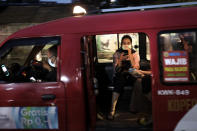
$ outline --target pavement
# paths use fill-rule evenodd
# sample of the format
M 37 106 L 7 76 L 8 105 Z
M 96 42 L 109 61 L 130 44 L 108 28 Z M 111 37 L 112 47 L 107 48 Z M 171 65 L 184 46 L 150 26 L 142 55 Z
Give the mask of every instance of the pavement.
M 152 131 L 152 123 L 145 125 L 140 124 L 139 120 L 142 120 L 142 118 L 146 118 L 150 120 L 151 116 L 143 113 L 139 113 L 135 114 L 128 112 L 118 112 L 114 120 L 109 120 L 104 116 L 99 118 L 103 118 L 102 120 L 100 119 L 97 120 L 96 129 L 96 131 Z
M 102 109 L 101 107 L 100 112 L 97 113 L 97 120 L 96 127 L 96 131 L 151 131 L 153 130 L 152 117 L 151 113 L 152 115 L 151 103 L 150 103 L 146 101 L 140 101 L 144 103 L 141 105 L 147 105 L 143 107 L 140 107 L 143 109 L 138 112 L 132 113 L 129 111 L 129 107 L 131 95 L 131 91 L 127 91 L 120 97 L 119 98 L 117 105 L 115 119 L 113 120 L 109 120 L 108 121 L 107 116 L 109 113 L 111 100 L 109 99 L 108 103 L 106 102 L 107 98 L 106 100 L 107 97 L 111 98 L 111 96 L 109 94 L 102 98 L 106 98 L 100 101 L 102 101 L 101 103 Z M 147 108 L 144 107 L 149 107 Z

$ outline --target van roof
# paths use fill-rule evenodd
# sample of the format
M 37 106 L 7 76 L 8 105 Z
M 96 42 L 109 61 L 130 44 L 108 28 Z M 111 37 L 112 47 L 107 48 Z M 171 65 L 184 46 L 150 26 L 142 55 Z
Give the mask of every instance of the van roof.
M 109 33 L 115 31 L 137 31 L 149 29 L 156 29 L 160 28 L 164 29 L 181 27 L 188 26 L 192 28 L 197 25 L 197 7 L 184 7 L 180 8 L 159 9 L 144 11 L 137 11 L 117 13 L 112 13 L 100 15 L 87 16 L 77 17 L 69 17 L 56 20 L 41 24 L 24 29 L 17 32 L 8 38 L 34 37 L 59 35 L 68 34 L 78 34 L 82 33 L 84 35 L 99 33 L 99 32 L 104 33 Z

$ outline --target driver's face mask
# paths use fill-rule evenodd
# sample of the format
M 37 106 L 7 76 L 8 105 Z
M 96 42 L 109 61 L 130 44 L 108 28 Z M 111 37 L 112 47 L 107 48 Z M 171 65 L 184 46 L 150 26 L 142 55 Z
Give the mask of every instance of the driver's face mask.
M 52 67 L 56 67 L 56 63 L 55 65 L 56 61 L 55 59 L 52 63 L 52 61 L 51 57 L 53 57 L 55 56 L 51 56 L 49 59 L 48 57 L 48 64 Z

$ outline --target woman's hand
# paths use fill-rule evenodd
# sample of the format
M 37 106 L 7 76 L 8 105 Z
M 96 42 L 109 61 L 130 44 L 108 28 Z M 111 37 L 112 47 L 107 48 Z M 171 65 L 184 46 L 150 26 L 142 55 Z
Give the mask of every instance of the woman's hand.
M 136 69 L 139 70 L 140 67 L 136 65 L 132 67 Z
M 140 68 L 134 66 L 135 64 L 134 58 L 132 53 L 132 49 L 128 48 L 126 48 L 128 51 L 128 56 L 127 60 L 130 60 L 131 64 L 132 64 L 133 68 L 138 69 Z
M 120 55 L 120 60 L 119 58 L 120 61 L 125 60 L 129 59 L 128 58 L 128 55 L 125 55 L 123 51 Z
M 125 50 L 129 51 L 128 52 L 128 56 L 130 54 L 132 54 L 132 49 L 131 49 L 127 46 L 125 46 Z
M 141 75 L 142 78 L 145 74 L 140 70 L 135 70 L 137 73 Z

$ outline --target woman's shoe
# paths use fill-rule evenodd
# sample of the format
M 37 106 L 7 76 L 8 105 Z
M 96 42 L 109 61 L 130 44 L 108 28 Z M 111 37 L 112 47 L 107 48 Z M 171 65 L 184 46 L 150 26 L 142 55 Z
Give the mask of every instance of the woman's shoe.
M 107 118 L 109 119 L 107 120 L 114 120 L 114 115 L 113 115 L 110 113 Z
M 153 120 L 152 122 L 152 117 L 148 118 L 144 117 L 140 118 L 139 118 L 137 122 L 138 122 L 139 125 L 146 126 L 152 126 Z

